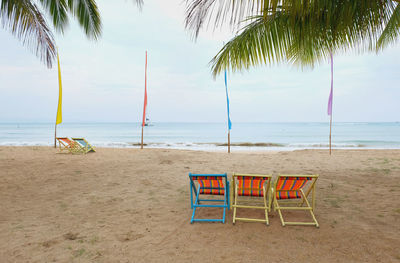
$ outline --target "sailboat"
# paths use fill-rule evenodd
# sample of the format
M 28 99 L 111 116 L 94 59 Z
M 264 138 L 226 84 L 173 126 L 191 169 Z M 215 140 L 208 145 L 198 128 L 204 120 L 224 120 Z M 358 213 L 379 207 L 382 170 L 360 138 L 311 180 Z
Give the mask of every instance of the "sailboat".
M 151 123 L 149 118 L 147 116 L 145 119 L 145 125 L 143 126 L 153 126 L 153 124 Z

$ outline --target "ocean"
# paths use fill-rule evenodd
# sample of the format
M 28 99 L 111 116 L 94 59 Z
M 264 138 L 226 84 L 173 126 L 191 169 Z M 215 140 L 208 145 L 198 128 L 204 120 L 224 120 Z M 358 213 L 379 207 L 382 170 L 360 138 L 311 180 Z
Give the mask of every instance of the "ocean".
M 329 123 L 318 123 L 314 122 L 304 123 L 234 123 L 231 132 L 232 151 L 249 151 L 315 149 L 326 149 L 329 145 Z M 227 139 L 227 125 L 223 123 L 155 123 L 144 128 L 144 137 L 145 147 L 154 148 L 167 148 L 197 150 L 225 151 Z M 400 122 L 382 123 L 347 123 L 334 123 L 332 133 L 332 146 L 336 149 L 400 149 Z M 102 147 L 114 147 L 118 148 L 139 147 L 141 132 L 141 127 L 139 123 L 63 123 L 57 127 L 57 137 L 84 137 L 95 146 Z M 0 146 L 50 146 L 54 144 L 54 124 L 48 123 L 0 123 Z

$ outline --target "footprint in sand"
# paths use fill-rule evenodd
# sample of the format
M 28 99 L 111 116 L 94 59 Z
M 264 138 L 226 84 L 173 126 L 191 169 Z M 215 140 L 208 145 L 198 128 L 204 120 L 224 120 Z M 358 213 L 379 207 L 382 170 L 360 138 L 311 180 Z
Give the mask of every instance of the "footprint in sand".
M 121 242 L 123 242 L 134 241 L 143 237 L 145 236 L 142 234 L 135 233 L 131 231 L 130 232 L 123 234 L 117 235 L 117 239 Z

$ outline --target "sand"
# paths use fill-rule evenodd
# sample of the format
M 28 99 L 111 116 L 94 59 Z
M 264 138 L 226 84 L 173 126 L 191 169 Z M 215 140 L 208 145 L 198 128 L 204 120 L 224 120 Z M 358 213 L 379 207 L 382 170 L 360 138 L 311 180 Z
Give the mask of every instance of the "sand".
M 308 150 L 287 152 L 243 153 L 227 153 L 155 149 L 100 149 L 95 153 L 84 155 L 57 154 L 55 149 L 47 147 L 0 147 L 0 262 L 248 262 L 400 262 L 400 150 L 335 150 L 330 157 L 326 151 Z M 260 223 L 232 222 L 232 211 L 227 211 L 227 223 L 189 223 L 191 214 L 189 199 L 188 172 L 205 173 L 243 172 L 248 173 L 318 173 L 316 215 L 321 228 L 298 226 L 282 227 L 277 213 L 272 212 L 270 216 L 270 226 Z M 219 210 L 201 209 L 199 217 L 222 215 Z M 263 217 L 262 211 L 239 211 L 237 215 Z M 299 214 L 289 213 L 288 219 L 303 218 Z

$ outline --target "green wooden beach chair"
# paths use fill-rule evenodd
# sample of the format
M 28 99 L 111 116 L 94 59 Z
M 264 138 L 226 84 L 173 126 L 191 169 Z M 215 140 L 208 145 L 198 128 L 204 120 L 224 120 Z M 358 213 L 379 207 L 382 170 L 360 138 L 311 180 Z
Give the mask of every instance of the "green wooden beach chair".
M 81 152 L 85 153 L 85 154 L 89 152 L 95 152 L 95 150 L 93 146 L 89 144 L 90 143 L 83 138 L 72 138 L 72 140 L 76 142 Z
M 80 147 L 77 142 L 66 137 L 58 137 L 56 138 L 59 143 L 59 153 L 73 153 L 73 154 L 82 152 L 81 151 L 81 147 Z

